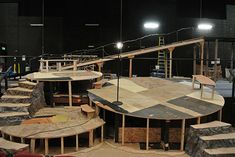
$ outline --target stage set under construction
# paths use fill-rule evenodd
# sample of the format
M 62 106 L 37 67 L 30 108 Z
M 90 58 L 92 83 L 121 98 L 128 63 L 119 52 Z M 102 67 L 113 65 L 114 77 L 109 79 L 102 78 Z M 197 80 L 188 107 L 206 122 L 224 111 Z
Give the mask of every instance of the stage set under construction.
M 204 74 L 204 54 L 204 38 L 197 38 L 170 44 L 147 48 L 105 57 L 101 59 L 94 59 L 90 61 L 80 62 L 76 59 L 41 59 L 39 72 L 30 73 L 20 80 L 16 86 L 7 90 L 1 98 L 0 109 L 1 109 L 0 120 L 2 137 L 0 143 L 0 148 L 7 149 L 22 150 L 46 155 L 51 154 L 64 154 L 78 151 L 87 147 L 91 147 L 99 143 L 112 138 L 117 143 L 124 145 L 128 143 L 139 144 L 139 149 L 145 150 L 154 149 L 175 150 L 184 151 L 191 156 L 199 155 L 203 156 L 226 155 L 235 154 L 234 148 L 235 144 L 235 134 L 230 124 L 222 122 L 222 111 L 224 104 L 224 98 L 215 91 L 215 82 Z M 200 50 L 200 67 L 197 74 L 191 76 L 193 78 L 172 78 L 172 54 L 177 47 L 183 46 L 192 44 L 199 46 Z M 132 60 L 135 56 L 158 51 L 160 54 L 164 49 L 163 69 L 159 60 L 158 75 L 161 77 L 132 77 Z M 102 67 L 105 62 L 114 60 L 118 58 L 129 58 L 129 77 L 117 77 L 111 74 L 105 78 L 102 73 Z M 96 72 L 90 69 L 95 66 L 98 67 Z M 196 62 L 194 62 L 194 69 L 196 69 Z M 161 53 L 157 58 L 162 58 Z

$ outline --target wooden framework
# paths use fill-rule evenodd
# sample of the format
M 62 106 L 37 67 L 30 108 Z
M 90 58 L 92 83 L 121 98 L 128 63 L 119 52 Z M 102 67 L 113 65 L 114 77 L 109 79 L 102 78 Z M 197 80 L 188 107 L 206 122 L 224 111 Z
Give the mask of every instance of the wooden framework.
M 215 82 L 209 78 L 205 76 L 201 75 L 193 75 L 192 83 L 192 87 L 194 90 L 194 85 L 196 80 L 197 81 L 200 83 L 201 87 L 201 98 L 203 98 L 203 87 L 206 86 L 211 86 L 212 88 L 212 94 L 211 98 L 214 99 L 215 86 Z
M 91 147 L 94 145 L 93 140 L 93 130 L 99 128 L 100 126 L 101 130 L 101 140 L 99 141 L 103 142 L 103 126 L 105 123 L 102 119 L 98 118 L 93 118 L 87 123 L 80 125 L 76 125 L 76 123 L 72 121 L 65 124 L 67 125 L 58 123 L 59 124 L 50 123 L 52 124 L 33 124 L 32 128 L 31 125 L 25 125 L 3 127 L 1 131 L 4 138 L 6 134 L 10 136 L 12 141 L 13 141 L 14 137 L 22 138 L 21 139 L 22 144 L 26 138 L 30 140 L 30 151 L 35 154 L 35 146 L 36 140 L 44 140 L 44 145 L 45 155 L 49 155 L 49 140 L 52 139 L 56 138 L 60 138 L 61 148 L 61 154 L 64 154 L 64 138 L 71 136 L 76 136 L 76 151 L 77 149 L 78 151 L 79 147 L 78 135 L 87 132 L 89 135 L 89 147 Z M 44 131 L 48 129 L 50 130 L 46 131 Z M 40 133 L 40 130 L 44 130 L 42 131 Z M 29 131 L 24 131 L 27 130 Z
M 127 52 L 121 53 L 120 56 L 120 58 L 128 58 L 130 59 L 129 66 L 129 78 L 132 74 L 132 60 L 134 56 L 139 55 L 145 54 L 162 50 L 167 49 L 169 50 L 170 54 L 170 79 L 172 75 L 172 54 L 173 50 L 177 47 L 179 47 L 192 44 L 199 43 L 200 45 L 201 50 L 200 53 L 201 59 L 200 57 L 201 65 L 201 70 L 200 74 L 202 74 L 203 70 L 203 65 L 204 47 L 204 38 L 200 37 L 202 38 L 197 38 L 183 41 L 177 42 L 171 44 L 159 46 L 156 46 L 148 48 L 138 50 Z M 79 63 L 75 66 L 80 67 L 85 66 L 93 64 L 102 63 L 113 60 L 115 60 L 119 55 L 111 55 L 104 57 L 104 58 L 86 62 L 82 63 Z M 72 66 L 66 66 L 61 68 L 63 69 L 61 70 L 66 70 L 71 69 L 74 67 Z

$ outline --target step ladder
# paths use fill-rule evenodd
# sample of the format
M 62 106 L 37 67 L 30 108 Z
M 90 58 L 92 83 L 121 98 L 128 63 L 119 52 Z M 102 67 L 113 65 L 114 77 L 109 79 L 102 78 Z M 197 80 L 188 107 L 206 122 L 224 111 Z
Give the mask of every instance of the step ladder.
M 167 78 L 169 75 L 169 64 L 168 55 L 166 50 L 161 50 L 159 51 L 158 52 L 158 59 L 157 63 L 159 67 L 157 74 L 157 76 L 163 78 Z M 165 45 L 165 41 L 163 36 L 160 36 L 158 41 L 158 45 L 160 46 Z

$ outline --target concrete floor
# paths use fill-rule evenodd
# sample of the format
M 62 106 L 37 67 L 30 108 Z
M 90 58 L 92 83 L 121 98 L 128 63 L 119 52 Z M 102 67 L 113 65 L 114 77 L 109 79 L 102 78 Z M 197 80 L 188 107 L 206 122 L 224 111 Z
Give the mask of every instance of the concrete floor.
M 129 146 L 121 146 L 121 145 L 108 142 L 104 142 L 103 144 L 99 144 L 95 146 L 94 147 L 79 151 L 79 152 L 69 154 L 72 155 L 82 157 L 134 157 L 132 156 L 137 157 L 170 157 L 174 156 L 175 157 L 189 157 L 185 152 L 177 151 L 166 151 L 168 152 L 161 150 L 150 150 L 148 151 L 138 150 Z

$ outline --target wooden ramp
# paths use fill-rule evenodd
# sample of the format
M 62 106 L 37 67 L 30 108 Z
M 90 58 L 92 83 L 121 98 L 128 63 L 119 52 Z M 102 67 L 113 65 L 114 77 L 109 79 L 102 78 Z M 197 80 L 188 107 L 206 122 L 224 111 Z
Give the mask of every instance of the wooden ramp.
M 18 151 L 19 150 L 28 149 L 29 144 L 28 146 L 28 144 L 17 143 L 5 140 L 6 139 L 0 138 L 0 148 L 10 150 L 14 150 Z
M 128 52 L 125 52 L 120 54 L 120 58 L 124 58 L 131 57 L 136 55 L 140 55 L 150 53 L 156 51 L 158 51 L 168 49 L 179 47 L 192 44 L 204 42 L 204 38 L 200 37 L 202 38 L 198 38 L 187 40 L 182 41 L 169 44 L 168 45 L 156 46 L 148 48 L 136 50 Z M 113 55 L 107 56 L 102 59 L 99 59 L 91 61 L 80 63 L 77 64 L 77 67 L 87 66 L 88 65 L 100 63 L 113 60 L 117 58 L 118 58 L 118 54 Z M 63 70 L 73 69 L 75 67 L 72 65 L 64 67 L 60 68 Z

